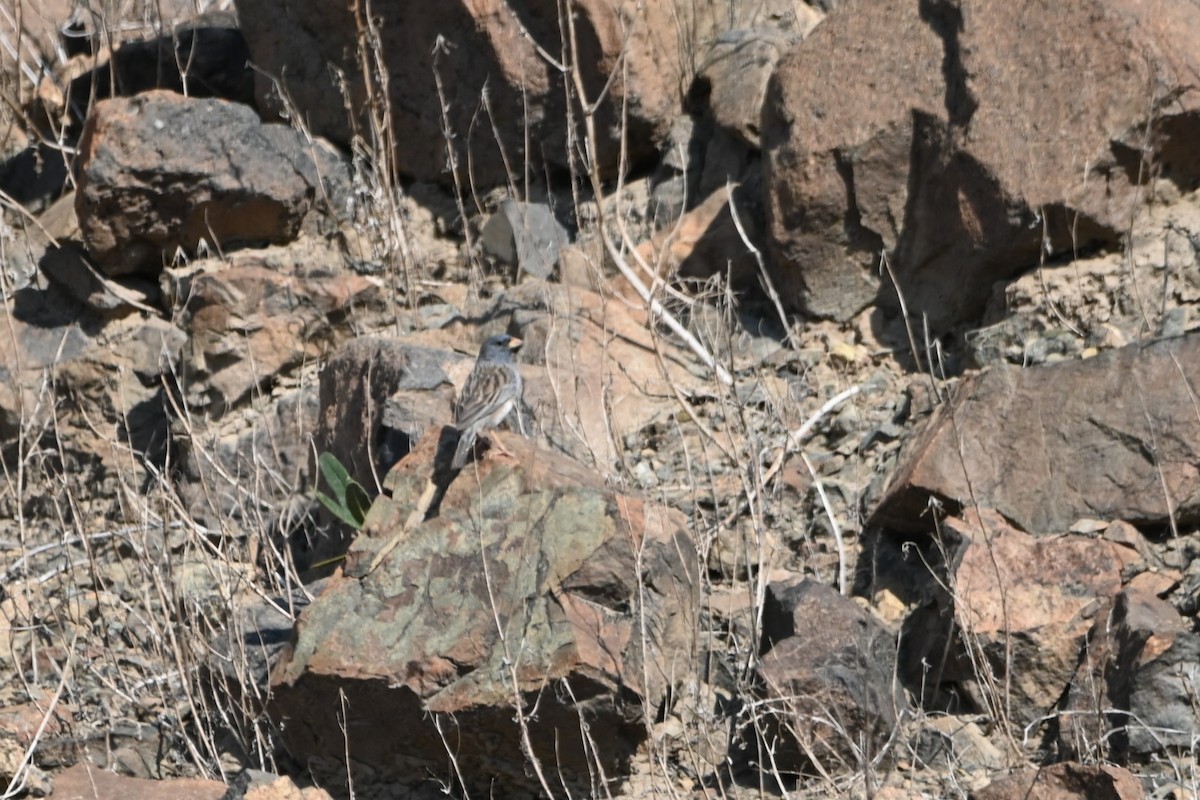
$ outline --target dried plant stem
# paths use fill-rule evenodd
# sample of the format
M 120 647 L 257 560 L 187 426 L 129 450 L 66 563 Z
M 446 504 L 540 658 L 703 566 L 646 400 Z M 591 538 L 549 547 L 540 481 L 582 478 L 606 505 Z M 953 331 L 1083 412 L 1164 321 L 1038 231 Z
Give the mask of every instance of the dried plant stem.
M 802 441 L 806 438 L 816 424 L 835 408 L 861 391 L 860 387 L 856 385 L 840 393 L 829 400 L 797 429 L 789 434 L 779 455 L 763 477 L 762 485 L 766 486 L 782 467 L 789 453 L 797 449 Z M 748 509 L 754 498 L 750 496 L 723 520 L 724 525 L 729 526 Z
M 649 310 L 653 318 L 663 323 L 685 343 L 707 367 L 713 371 L 722 384 L 729 386 L 733 384 L 732 376 L 697 339 L 653 295 L 624 256 L 607 230 L 603 202 L 603 189 L 600 178 L 598 147 L 599 138 L 596 132 L 595 113 L 601 101 L 611 88 L 618 70 L 614 68 L 607 84 L 595 102 L 589 102 L 579 65 L 578 48 L 573 13 L 563 13 L 572 61 L 568 68 L 582 112 L 589 160 L 587 173 L 596 202 L 599 232 L 606 251 L 615 265 Z M 628 241 L 627 233 L 622 236 Z

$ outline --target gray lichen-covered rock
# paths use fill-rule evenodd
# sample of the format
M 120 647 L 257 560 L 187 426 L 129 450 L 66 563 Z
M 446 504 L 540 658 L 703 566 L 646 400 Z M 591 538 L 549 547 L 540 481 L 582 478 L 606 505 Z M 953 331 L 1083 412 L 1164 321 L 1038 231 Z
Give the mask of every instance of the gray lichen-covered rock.
M 517 266 L 520 270 L 539 278 L 548 279 L 555 268 L 560 250 L 569 242 L 569 235 L 547 206 L 508 199 L 502 201 L 497 211 L 484 226 L 481 234 L 484 251 L 489 255 L 506 264 Z

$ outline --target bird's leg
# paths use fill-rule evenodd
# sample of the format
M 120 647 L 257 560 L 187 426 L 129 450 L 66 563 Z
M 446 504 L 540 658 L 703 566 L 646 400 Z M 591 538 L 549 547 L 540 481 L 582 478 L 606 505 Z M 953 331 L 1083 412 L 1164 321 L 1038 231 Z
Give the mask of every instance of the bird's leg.
M 493 431 L 487 435 L 490 449 L 494 449 L 497 453 L 502 454 L 511 458 L 516 459 L 515 454 L 505 448 L 501 441 L 497 432 Z

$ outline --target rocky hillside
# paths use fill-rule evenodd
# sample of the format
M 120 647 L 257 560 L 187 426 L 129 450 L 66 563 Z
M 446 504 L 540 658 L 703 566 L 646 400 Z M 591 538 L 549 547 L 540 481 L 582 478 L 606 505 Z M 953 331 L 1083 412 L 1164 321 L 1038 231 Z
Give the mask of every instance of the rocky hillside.
M 1190 0 L 741 2 L 499 3 L 283 0 L 130 3 L 0 0 L 0 142 L 0 775 L 8 797 L 157 797 L 1194 798 L 1200 789 L 1200 211 L 1200 7 Z M 522 389 L 506 419 L 482 430 L 457 469 L 455 418 L 483 341 L 512 336 Z

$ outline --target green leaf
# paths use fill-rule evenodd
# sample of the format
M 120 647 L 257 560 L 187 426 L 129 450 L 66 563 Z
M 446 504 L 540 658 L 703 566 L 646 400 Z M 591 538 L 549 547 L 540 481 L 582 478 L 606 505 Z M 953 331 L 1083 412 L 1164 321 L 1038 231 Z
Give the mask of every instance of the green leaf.
M 356 518 L 347 506 L 339 503 L 332 498 L 322 492 L 318 492 L 317 498 L 330 512 L 335 517 L 344 523 L 358 530 L 362 528 L 362 521 Z
M 333 492 L 333 498 L 343 506 L 347 506 L 347 490 L 349 485 L 354 482 L 346 469 L 332 453 L 326 452 L 320 455 L 318 459 L 319 469 Z
M 318 465 L 321 473 L 332 492 L 332 496 L 319 491 L 316 494 L 317 498 L 336 518 L 359 531 L 362 527 L 371 504 L 371 499 L 364 487 L 352 478 L 342 463 L 332 453 L 324 452 L 318 458 Z
M 354 480 L 347 487 L 346 506 L 350 513 L 358 522 L 357 528 L 361 528 L 371 505 L 371 499 L 363 487 Z

